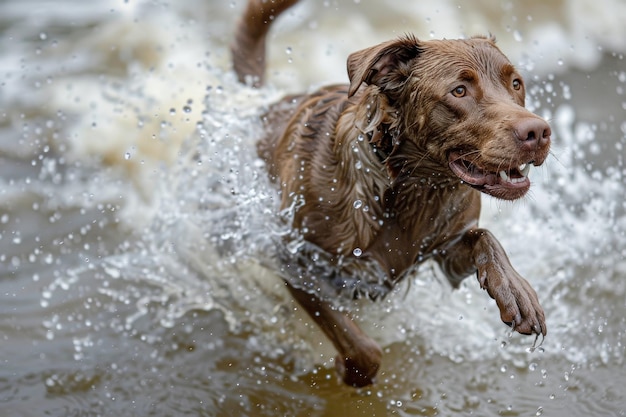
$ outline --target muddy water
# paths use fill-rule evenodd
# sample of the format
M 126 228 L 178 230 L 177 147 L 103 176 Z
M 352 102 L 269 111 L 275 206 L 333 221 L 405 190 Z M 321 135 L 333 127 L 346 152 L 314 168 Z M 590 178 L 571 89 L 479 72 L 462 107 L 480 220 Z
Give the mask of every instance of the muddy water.
M 623 59 L 625 9 L 619 0 L 607 5 L 582 0 L 550 3 L 466 2 L 443 1 L 407 7 L 405 2 L 343 1 L 305 2 L 280 21 L 273 36 L 268 87 L 258 91 L 237 85 L 228 69 L 227 43 L 242 2 L 85 2 L 35 0 L 0 4 L 0 416 L 170 415 L 241 416 L 533 415 L 604 416 L 625 414 L 626 209 L 624 199 L 626 127 L 626 66 Z M 493 32 L 501 46 L 526 73 L 531 95 L 528 105 L 551 121 L 554 129 L 554 151 L 544 167 L 532 171 L 533 192 L 521 202 L 503 203 L 485 197 L 482 223 L 499 237 L 519 271 L 536 287 L 547 312 L 549 333 L 541 348 L 531 351 L 531 339 L 510 333 L 499 321 L 496 307 L 471 278 L 457 291 L 450 290 L 433 267 L 427 266 L 380 304 L 363 303 L 352 306 L 364 328 L 384 346 L 385 358 L 377 384 L 361 391 L 345 387 L 334 376 L 332 347 L 288 298 L 272 268 L 273 241 L 284 232 L 275 213 L 277 202 L 253 150 L 261 107 L 287 92 L 304 90 L 315 84 L 345 80 L 346 53 L 411 30 L 423 38 Z

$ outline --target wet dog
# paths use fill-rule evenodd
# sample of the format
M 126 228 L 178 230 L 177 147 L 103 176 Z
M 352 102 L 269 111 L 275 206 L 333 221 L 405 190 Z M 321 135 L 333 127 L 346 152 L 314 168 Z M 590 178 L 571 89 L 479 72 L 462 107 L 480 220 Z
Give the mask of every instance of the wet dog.
M 545 335 L 547 331 L 543 310 L 531 285 L 515 271 L 500 243 L 489 231 L 478 227 L 481 192 L 507 201 L 521 198 L 529 189 L 528 169 L 542 164 L 548 155 L 551 130 L 544 120 L 525 109 L 525 86 L 522 77 L 489 37 L 474 37 L 469 39 L 421 41 L 410 35 L 350 54 L 347 61 L 349 84 L 326 87 L 312 94 L 289 96 L 270 107 L 264 118 L 266 130 L 257 148 L 279 190 L 283 208 L 294 207 L 292 225 L 305 242 L 293 257 L 287 253 L 282 260 L 286 284 L 291 293 L 333 343 L 338 352 L 336 366 L 345 383 L 356 387 L 371 384 L 380 366 L 382 349 L 360 329 L 348 313 L 333 306 L 332 297 L 347 293 L 351 298 L 365 295 L 377 300 L 427 258 L 435 261 L 455 288 L 468 275 L 476 274 L 480 285 L 497 303 L 502 321 L 521 334 Z M 234 68 L 241 81 L 261 86 L 265 67 L 265 38 L 272 22 L 296 0 L 250 0 L 239 24 L 232 48 Z M 315 267 L 323 260 L 325 267 Z

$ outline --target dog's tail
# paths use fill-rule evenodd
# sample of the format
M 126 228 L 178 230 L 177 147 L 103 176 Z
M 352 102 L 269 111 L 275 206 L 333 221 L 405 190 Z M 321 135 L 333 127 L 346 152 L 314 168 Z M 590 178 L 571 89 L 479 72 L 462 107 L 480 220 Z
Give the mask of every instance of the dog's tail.
M 263 84 L 265 71 L 266 36 L 274 20 L 282 13 L 299 0 L 249 0 L 243 15 L 239 21 L 236 30 L 234 42 L 231 46 L 231 51 L 234 69 L 241 83 L 250 83 L 257 88 Z

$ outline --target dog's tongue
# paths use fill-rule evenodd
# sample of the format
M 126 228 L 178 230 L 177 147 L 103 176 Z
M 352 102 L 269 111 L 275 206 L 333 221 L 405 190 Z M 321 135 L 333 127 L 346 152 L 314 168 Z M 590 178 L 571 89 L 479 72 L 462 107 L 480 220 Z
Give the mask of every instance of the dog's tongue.
M 471 184 L 480 186 L 485 185 L 493 185 L 497 178 L 492 174 L 487 173 L 479 169 L 472 165 L 472 168 L 464 172 L 465 175 L 461 176 L 463 180 Z
M 496 174 L 490 173 L 485 175 L 484 174 L 485 183 L 483 184 L 492 186 L 495 185 L 498 181 L 498 177 Z
M 476 186 L 482 186 L 486 185 L 493 186 L 498 182 L 498 174 L 486 172 L 474 165 L 467 167 L 460 159 L 453 159 L 450 163 L 450 167 L 455 174 L 462 180 L 467 183 Z

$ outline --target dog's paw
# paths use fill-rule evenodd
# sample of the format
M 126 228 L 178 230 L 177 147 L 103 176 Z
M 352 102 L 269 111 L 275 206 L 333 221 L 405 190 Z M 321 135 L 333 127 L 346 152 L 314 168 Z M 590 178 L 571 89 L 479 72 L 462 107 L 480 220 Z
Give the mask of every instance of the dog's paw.
M 343 356 L 340 354 L 335 357 L 335 368 L 345 384 L 354 387 L 362 387 L 373 384 L 382 359 L 382 350 L 373 340 L 369 339 L 354 348 L 357 352 L 353 353 L 348 356 Z
M 513 270 L 507 271 L 506 276 L 499 275 L 494 267 L 490 272 L 488 268 L 479 272 L 479 281 L 482 288 L 487 290 L 490 296 L 495 299 L 499 309 L 502 321 L 516 331 L 522 334 L 529 335 L 533 334 L 545 336 L 547 333 L 547 329 L 544 312 L 539 302 L 536 292 L 527 281 Z
M 378 370 L 378 366 L 372 369 L 363 368 L 358 365 L 350 358 L 343 358 L 338 355 L 335 358 L 335 368 L 345 384 L 357 388 L 367 386 L 373 384 L 375 381 L 375 377 Z

